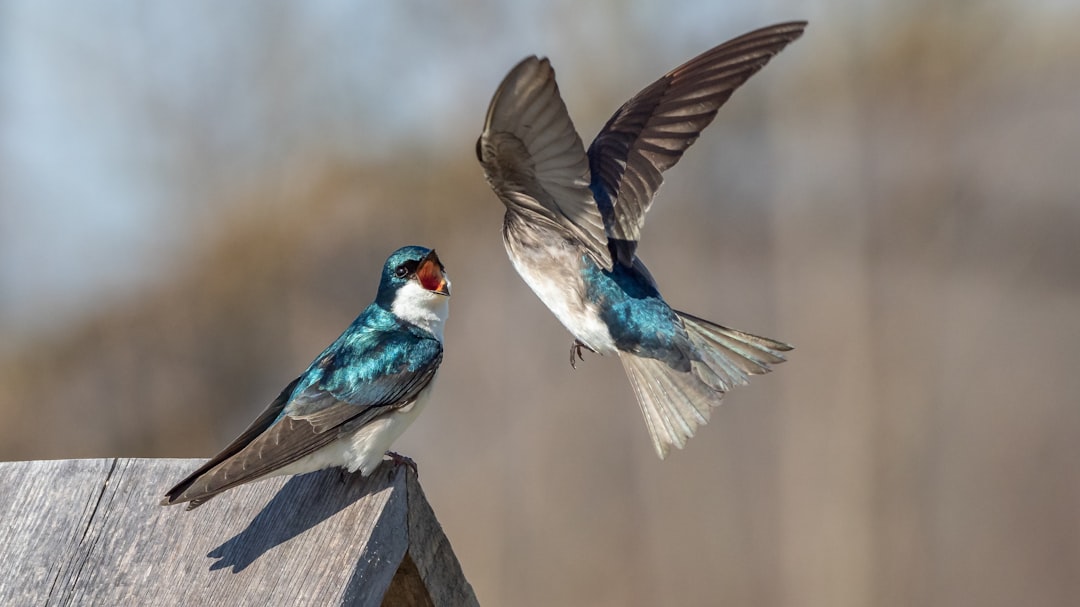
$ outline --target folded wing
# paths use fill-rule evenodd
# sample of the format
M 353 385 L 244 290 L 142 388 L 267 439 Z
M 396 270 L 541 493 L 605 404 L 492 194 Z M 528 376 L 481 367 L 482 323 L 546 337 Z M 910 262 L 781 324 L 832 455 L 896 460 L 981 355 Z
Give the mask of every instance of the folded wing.
M 420 342 L 408 349 L 400 348 L 397 360 L 366 372 L 362 365 L 336 365 L 334 356 L 358 356 L 351 352 L 326 353 L 307 373 L 318 373 L 318 380 L 293 395 L 298 385 L 303 385 L 306 375 L 293 381 L 244 433 L 225 449 L 166 493 L 162 505 L 190 502 L 188 508 L 194 508 L 223 491 L 257 479 L 296 461 L 347 435 L 376 418 L 411 403 L 434 376 L 442 359 L 442 347 L 435 339 Z M 382 348 L 394 346 L 383 342 Z

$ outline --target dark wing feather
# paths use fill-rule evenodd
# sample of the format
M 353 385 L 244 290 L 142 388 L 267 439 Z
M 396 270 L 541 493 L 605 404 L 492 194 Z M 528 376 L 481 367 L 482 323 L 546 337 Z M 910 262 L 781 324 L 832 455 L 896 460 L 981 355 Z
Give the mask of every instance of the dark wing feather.
M 634 96 L 613 115 L 590 146 L 588 156 L 592 179 L 591 186 L 604 221 L 612 253 L 619 263 L 631 267 L 645 216 L 662 181 L 662 172 L 673 166 L 711 121 L 733 92 L 787 45 L 803 33 L 806 22 L 792 22 L 765 27 L 724 43 L 694 58 L 670 72 Z
M 483 131 L 477 143 L 477 154 L 490 185 L 509 210 L 525 214 L 533 221 L 548 221 L 573 235 L 602 268 L 612 268 L 603 219 L 590 190 L 589 164 L 582 144 L 561 98 L 549 60 L 531 56 L 522 61 L 508 73 L 494 95 L 488 110 Z
M 177 498 L 187 490 L 195 480 L 227 459 L 237 454 L 268 428 L 278 418 L 288 401 L 297 384 L 303 376 L 293 380 L 279 395 L 250 425 L 247 429 L 220 452 L 177 484 L 167 492 L 161 504 L 168 505 L 176 502 Z
M 234 456 L 226 459 L 206 473 L 197 478 L 176 498 L 167 503 L 189 502 L 188 510 L 194 508 L 224 491 L 260 478 L 324 447 L 341 436 L 344 428 L 354 429 L 383 412 L 382 408 L 360 407 L 340 402 L 333 402 L 327 408 L 319 412 L 316 421 L 302 416 L 285 416 L 263 433 L 250 442 L 245 448 Z
M 320 380 L 289 399 L 294 388 L 307 374 L 292 383 L 241 437 L 166 494 L 163 506 L 188 501 L 190 510 L 221 492 L 254 480 L 301 459 L 384 414 L 413 402 L 419 393 L 433 378 L 442 359 L 442 347 L 435 339 L 426 339 L 406 350 L 399 350 L 397 358 L 390 363 L 390 372 L 380 369 L 365 374 L 350 366 L 336 367 L 333 354 L 323 355 L 307 373 L 321 373 Z

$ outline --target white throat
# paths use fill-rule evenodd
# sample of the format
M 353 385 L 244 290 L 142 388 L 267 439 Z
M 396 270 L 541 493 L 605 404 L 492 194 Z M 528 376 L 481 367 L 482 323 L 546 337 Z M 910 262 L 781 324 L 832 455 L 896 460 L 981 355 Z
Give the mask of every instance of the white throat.
M 429 291 L 421 286 L 418 281 L 410 280 L 398 290 L 391 305 L 391 312 L 401 319 L 405 321 L 425 329 L 434 334 L 439 341 L 443 342 L 443 332 L 444 324 L 449 314 L 449 296 L 439 294 Z M 447 286 L 449 289 L 450 283 L 447 278 Z

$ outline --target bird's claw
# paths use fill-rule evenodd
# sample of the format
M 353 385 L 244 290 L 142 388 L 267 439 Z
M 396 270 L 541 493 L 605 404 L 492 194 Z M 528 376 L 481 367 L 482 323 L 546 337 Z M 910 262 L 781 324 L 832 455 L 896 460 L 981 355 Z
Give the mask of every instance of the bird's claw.
M 595 353 L 596 351 L 576 338 L 570 349 L 570 363 L 572 368 L 576 370 L 576 363 L 579 359 L 583 363 L 584 359 L 582 351 L 583 348 Z
M 414 474 L 418 476 L 418 471 L 416 462 L 408 456 L 405 456 L 392 451 L 387 451 L 386 455 L 395 466 L 407 465 L 413 472 Z

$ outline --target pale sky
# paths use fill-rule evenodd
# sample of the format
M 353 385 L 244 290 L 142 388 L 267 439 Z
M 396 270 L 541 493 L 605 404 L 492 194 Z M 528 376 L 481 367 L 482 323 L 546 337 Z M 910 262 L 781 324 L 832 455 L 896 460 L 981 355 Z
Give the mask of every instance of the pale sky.
M 671 2 L 498 2 L 494 1 L 369 3 L 326 1 L 300 4 L 71 2 L 7 0 L 0 3 L 0 329 L 8 336 L 53 323 L 56 317 L 89 312 L 163 272 L 184 255 L 185 229 L 198 214 L 219 212 L 207 205 L 227 187 L 244 188 L 306 149 L 335 149 L 342 158 L 369 159 L 403 142 L 447 152 L 470 148 L 492 88 L 511 65 L 530 52 L 551 56 L 563 81 L 605 75 L 604 85 L 655 76 L 702 49 L 757 26 L 789 19 L 810 18 L 810 34 L 827 35 L 829 22 L 863 17 L 874 9 L 844 0 L 807 3 L 691 0 L 673 8 Z M 580 85 L 563 91 L 570 105 L 580 107 L 590 92 Z

